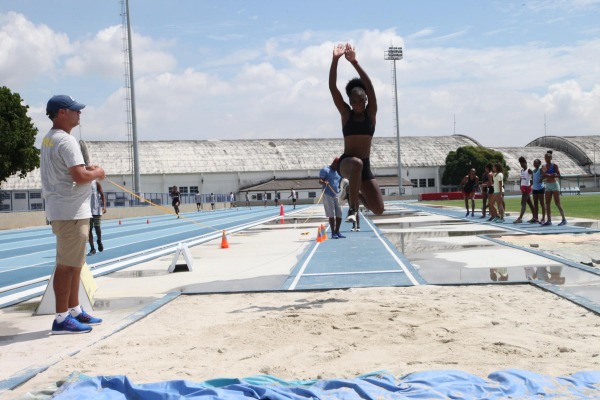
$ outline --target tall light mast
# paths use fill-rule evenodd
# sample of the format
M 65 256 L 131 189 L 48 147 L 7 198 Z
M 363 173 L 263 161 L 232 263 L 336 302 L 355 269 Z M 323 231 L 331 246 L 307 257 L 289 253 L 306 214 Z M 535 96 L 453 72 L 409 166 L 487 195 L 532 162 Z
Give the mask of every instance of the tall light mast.
M 134 71 L 133 64 L 132 47 L 130 14 L 129 9 L 129 0 L 121 0 L 122 33 L 123 37 L 124 69 L 126 99 L 126 120 L 128 132 L 128 138 L 131 142 L 130 163 L 131 161 L 133 180 L 133 189 L 136 194 L 140 194 L 141 190 L 138 145 L 135 99 Z
M 403 59 L 403 52 L 402 47 L 389 46 L 389 49 L 384 52 L 384 60 L 393 60 L 393 78 L 394 90 L 395 112 L 395 119 L 397 142 L 397 154 L 399 189 L 399 195 L 404 194 L 403 186 L 402 167 L 401 163 L 400 142 L 399 122 L 398 105 L 397 89 L 396 68 L 396 61 Z

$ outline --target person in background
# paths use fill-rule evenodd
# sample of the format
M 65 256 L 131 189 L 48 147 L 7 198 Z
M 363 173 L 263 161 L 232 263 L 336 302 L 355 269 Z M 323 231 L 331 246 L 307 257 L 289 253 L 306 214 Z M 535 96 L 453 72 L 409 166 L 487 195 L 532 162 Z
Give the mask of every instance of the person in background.
M 91 181 L 105 179 L 105 171 L 97 165 L 86 165 L 79 143 L 70 133 L 73 128 L 79 125 L 81 112 L 85 105 L 77 102 L 71 97 L 66 95 L 55 95 L 47 102 L 46 114 L 52 122 L 52 127 L 41 142 L 40 169 L 42 191 L 45 202 L 46 219 L 50 222 L 53 232 L 56 237 L 56 265 L 53 275 L 52 289 L 54 290 L 56 314 L 51 329 L 51 334 L 74 334 L 91 332 L 92 326 L 102 323 L 102 319 L 93 317 L 83 310 L 79 301 L 79 294 L 81 270 L 86 260 L 86 247 L 88 240 L 90 218 L 92 217 L 90 205 Z
M 291 187 L 291 192 L 290 196 L 287 197 L 292 199 L 293 206 L 293 210 L 294 209 L 296 208 L 296 204 L 298 195 L 296 191 L 292 188 Z
M 233 192 L 230 192 L 229 196 L 230 208 L 236 207 L 235 206 L 235 196 Z
M 528 204 L 533 215 L 535 215 L 533 202 L 530 195 L 532 191 L 533 179 L 533 174 L 532 170 L 528 168 L 526 159 L 522 156 L 518 159 L 521 167 L 520 178 L 521 202 L 521 209 L 519 217 L 512 223 L 522 223 L 522 219 L 526 209 Z
M 91 182 L 92 192 L 90 201 L 92 217 L 90 220 L 90 225 L 88 239 L 89 239 L 90 249 L 88 256 L 96 254 L 94 243 L 93 231 L 95 231 L 97 240 L 98 250 L 100 253 L 105 249 L 102 242 L 101 227 L 101 221 L 102 215 L 106 213 L 106 198 L 104 192 L 100 183 L 95 180 Z
M 474 168 L 471 168 L 466 176 L 462 180 L 460 184 L 461 187 L 466 209 L 466 213 L 465 217 L 469 217 L 469 199 L 471 202 L 471 216 L 474 217 L 475 200 L 475 190 L 479 185 L 479 179 Z
M 250 207 L 250 202 L 249 193 L 247 192 L 245 192 L 245 205 L 248 207 Z
M 326 217 L 328 218 L 332 234 L 332 239 L 342 239 L 347 237 L 340 233 L 340 229 L 342 218 L 342 210 L 339 201 L 338 194 L 341 177 L 338 172 L 339 160 L 341 159 L 337 156 L 330 165 L 321 169 L 319 173 L 319 182 L 323 187 L 324 193 L 322 197 Z
M 491 163 L 488 163 L 485 168 L 480 184 L 480 188 L 482 196 L 482 214 L 479 218 L 486 218 L 486 211 L 488 207 L 489 188 L 491 187 L 491 183 L 489 175 L 492 169 Z M 492 190 L 493 192 L 493 187 Z
M 209 199 L 211 204 L 211 210 L 213 211 L 215 210 L 215 206 L 216 200 L 214 193 L 211 192 Z
M 197 208 L 197 212 L 201 212 L 202 208 L 202 194 L 198 192 L 195 195 L 195 200 Z
M 560 171 L 558 165 L 552 162 L 553 152 L 549 149 L 545 155 L 546 163 L 542 169 L 542 176 L 544 180 L 545 188 L 545 197 L 547 220 L 542 226 L 547 226 L 552 225 L 551 218 L 551 206 L 553 198 L 563 220 L 557 225 L 562 226 L 567 224 L 563 208 L 562 207 L 560 197 L 560 185 L 557 179 L 561 177 Z
M 174 185 L 172 188 L 171 194 L 172 198 L 172 205 L 178 218 L 180 218 L 179 213 L 180 197 L 180 193 L 178 187 Z
M 532 188 L 534 209 L 533 207 L 533 218 L 528 222 L 533 223 L 538 223 L 542 224 L 545 223 L 546 212 L 544 196 L 545 188 L 542 176 L 541 160 L 535 159 L 533 163 L 534 168 L 532 177 L 533 183 Z M 543 218 L 539 219 L 539 210 L 541 206 L 542 217 Z
M 499 163 L 493 164 L 492 175 L 493 189 L 494 193 L 490 202 L 490 210 L 494 215 L 498 215 L 491 222 L 502 223 L 504 222 L 504 214 L 503 199 L 502 194 L 504 191 L 504 184 L 503 180 L 504 178 L 502 165 Z
M 349 44 L 337 44 L 333 50 L 333 55 L 329 75 L 329 88 L 335 106 L 340 114 L 344 143 L 344 153 L 340 156 L 339 169 L 341 176 L 348 179 L 350 183 L 349 206 L 347 221 L 352 222 L 356 221 L 359 208 L 359 200 L 376 215 L 382 214 L 384 210 L 384 203 L 379 185 L 370 167 L 370 156 L 372 140 L 375 132 L 377 108 L 377 101 L 373 85 L 369 77 L 357 60 L 355 48 Z M 360 76 L 349 81 L 345 88 L 349 103 L 345 102 L 343 97 L 337 86 L 337 71 L 339 59 L 343 56 Z
M 263 199 L 264 207 L 267 207 L 267 194 L 266 190 L 263 194 Z

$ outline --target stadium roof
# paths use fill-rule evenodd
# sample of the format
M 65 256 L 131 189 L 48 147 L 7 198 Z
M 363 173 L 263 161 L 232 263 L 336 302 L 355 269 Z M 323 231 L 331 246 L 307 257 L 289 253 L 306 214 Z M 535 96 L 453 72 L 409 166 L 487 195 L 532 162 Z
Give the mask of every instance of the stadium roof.
M 219 173 L 278 171 L 317 171 L 343 152 L 343 138 L 331 139 L 286 139 L 171 141 L 142 141 L 138 143 L 140 175 L 162 174 Z M 505 153 L 511 171 L 519 171 L 518 157 L 523 154 L 531 164 L 534 158 L 542 158 L 548 148 L 555 149 L 555 159 L 564 175 L 590 175 L 584 166 L 589 165 L 593 157 L 594 143 L 600 143 L 600 136 L 574 136 L 570 137 L 544 137 L 530 143 L 524 148 L 498 148 Z M 432 167 L 444 167 L 447 154 L 463 146 L 481 146 L 475 139 L 462 135 L 440 136 L 400 136 L 401 161 L 404 168 Z M 132 170 L 131 143 L 123 141 L 87 141 L 87 145 L 92 163 L 102 166 L 109 176 L 130 175 Z M 371 164 L 374 171 L 397 167 L 397 142 L 395 137 L 374 137 L 371 153 Z M 11 190 L 40 189 L 41 185 L 39 169 L 29 173 L 25 179 L 19 179 L 16 174 L 0 185 L 2 189 Z M 600 147 L 598 156 L 600 160 Z

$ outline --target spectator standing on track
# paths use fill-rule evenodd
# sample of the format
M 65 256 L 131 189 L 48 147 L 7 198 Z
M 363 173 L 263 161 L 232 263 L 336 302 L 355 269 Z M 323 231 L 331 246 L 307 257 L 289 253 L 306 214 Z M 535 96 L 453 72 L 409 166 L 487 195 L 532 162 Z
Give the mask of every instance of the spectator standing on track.
M 248 207 L 250 207 L 250 202 L 249 193 L 247 192 L 245 192 L 245 205 Z
M 546 212 L 544 196 L 545 188 L 542 176 L 541 160 L 535 159 L 533 163 L 534 168 L 533 173 L 533 184 L 532 188 L 534 209 L 533 214 L 533 218 L 528 222 L 533 223 L 538 223 L 542 224 L 545 223 Z M 539 209 L 541 207 L 542 217 L 543 218 L 539 219 Z
M 197 212 L 200 212 L 202 209 L 202 194 L 198 192 L 195 195 L 195 200 L 197 208 Z
M 172 188 L 171 194 L 172 198 L 172 205 L 178 218 L 180 218 L 179 213 L 180 197 L 180 193 L 178 187 L 174 185 Z
M 503 173 L 503 167 L 499 162 L 493 165 L 492 173 L 493 191 L 494 192 L 490 201 L 490 210 L 494 216 L 495 215 L 497 216 L 492 219 L 492 222 L 500 223 L 504 223 L 504 212 L 503 199 L 502 194 L 504 190 Z
M 90 206 L 91 182 L 96 179 L 101 180 L 105 178 L 105 171 L 97 165 L 86 165 L 80 146 L 75 138 L 70 133 L 73 128 L 79 125 L 81 110 L 86 106 L 65 95 L 52 96 L 47 104 L 46 113 L 53 125 L 42 141 L 40 166 L 42 189 L 45 205 L 46 218 L 51 224 L 53 232 L 56 236 L 56 265 L 53 277 L 53 285 L 56 315 L 52 327 L 52 334 L 86 333 L 92 330 L 91 325 L 101 324 L 102 320 L 91 316 L 82 309 L 79 300 L 79 293 L 81 269 L 85 262 L 90 220 L 92 216 Z
M 333 239 L 345 238 L 345 236 L 340 233 L 340 229 L 342 218 L 342 210 L 339 201 L 338 194 L 341 177 L 338 172 L 339 161 L 339 157 L 336 157 L 330 165 L 321 169 L 319 175 L 319 182 L 323 187 L 324 192 L 322 197 L 326 216 L 329 220 L 330 225 Z
M 532 191 L 533 179 L 533 174 L 532 170 L 528 168 L 526 159 L 522 156 L 518 159 L 521 167 L 520 178 L 521 202 L 521 209 L 519 217 L 512 223 L 522 223 L 522 219 L 524 215 L 527 206 L 528 204 L 532 213 L 532 218 L 529 222 L 531 223 L 535 218 L 534 206 L 532 201 L 530 195 Z
M 294 210 L 296 207 L 297 198 L 298 196 L 297 191 L 296 191 L 292 188 L 291 187 L 291 192 L 290 196 L 287 197 L 292 199 L 293 207 Z
M 230 192 L 229 196 L 230 208 L 236 207 L 235 206 L 235 196 L 233 192 Z
M 210 199 L 211 206 L 211 210 L 214 211 L 215 209 L 215 205 L 216 199 L 214 193 L 211 192 L 209 199 Z
M 264 207 L 267 207 L 267 194 L 266 190 L 263 194 L 263 199 Z
M 465 217 L 469 217 L 469 212 L 473 218 L 474 216 L 475 200 L 475 190 L 479 185 L 479 179 L 474 168 L 471 168 L 466 176 L 462 180 L 460 184 L 461 187 L 466 209 L 466 213 Z M 471 202 L 471 213 L 469 210 L 469 199 Z
M 95 180 L 91 182 L 92 192 L 90 201 L 92 217 L 90 220 L 89 235 L 90 253 L 89 251 L 88 256 L 96 254 L 93 237 L 93 231 L 95 231 L 97 240 L 98 250 L 101 253 L 104 249 L 101 237 L 101 221 L 102 215 L 106 213 L 106 200 L 104 192 L 100 183 Z
M 558 165 L 552 162 L 552 151 L 548 150 L 545 156 L 546 163 L 542 169 L 542 174 L 545 185 L 545 197 L 547 220 L 542 226 L 547 226 L 552 225 L 551 218 L 551 208 L 552 200 L 553 198 L 563 220 L 557 225 L 562 226 L 567 224 L 563 208 L 562 207 L 560 197 L 560 185 L 557 179 L 561 177 L 560 171 Z
M 482 195 L 482 214 L 480 218 L 486 218 L 486 211 L 488 207 L 488 203 L 489 191 L 492 190 L 493 192 L 493 188 L 491 188 L 490 174 L 492 169 L 491 163 L 488 163 L 485 167 L 484 173 L 481 180 L 480 184 L 480 188 Z

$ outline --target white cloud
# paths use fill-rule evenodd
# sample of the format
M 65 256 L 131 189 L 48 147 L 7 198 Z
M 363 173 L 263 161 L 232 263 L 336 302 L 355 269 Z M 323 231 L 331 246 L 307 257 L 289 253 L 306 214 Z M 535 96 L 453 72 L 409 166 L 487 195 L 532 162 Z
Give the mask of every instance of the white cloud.
M 51 77 L 55 74 L 59 63 L 60 57 L 68 54 L 73 50 L 67 35 L 54 31 L 44 24 L 36 25 L 29 21 L 21 14 L 10 12 L 6 14 L 0 14 L 0 76 L 2 76 L 2 84 L 9 86 L 18 86 L 26 84 L 33 77 L 44 75 Z
M 68 72 L 75 75 L 87 74 L 108 77 L 119 77 L 123 75 L 123 67 L 124 59 L 122 29 L 117 25 L 102 30 L 96 34 L 94 38 L 79 43 L 73 57 L 66 60 L 65 65 Z M 161 49 L 168 47 L 167 43 L 158 42 L 146 37 L 139 35 L 134 32 L 132 37 L 134 60 L 134 72 L 142 74 L 161 72 L 172 70 L 176 64 L 175 57 Z

